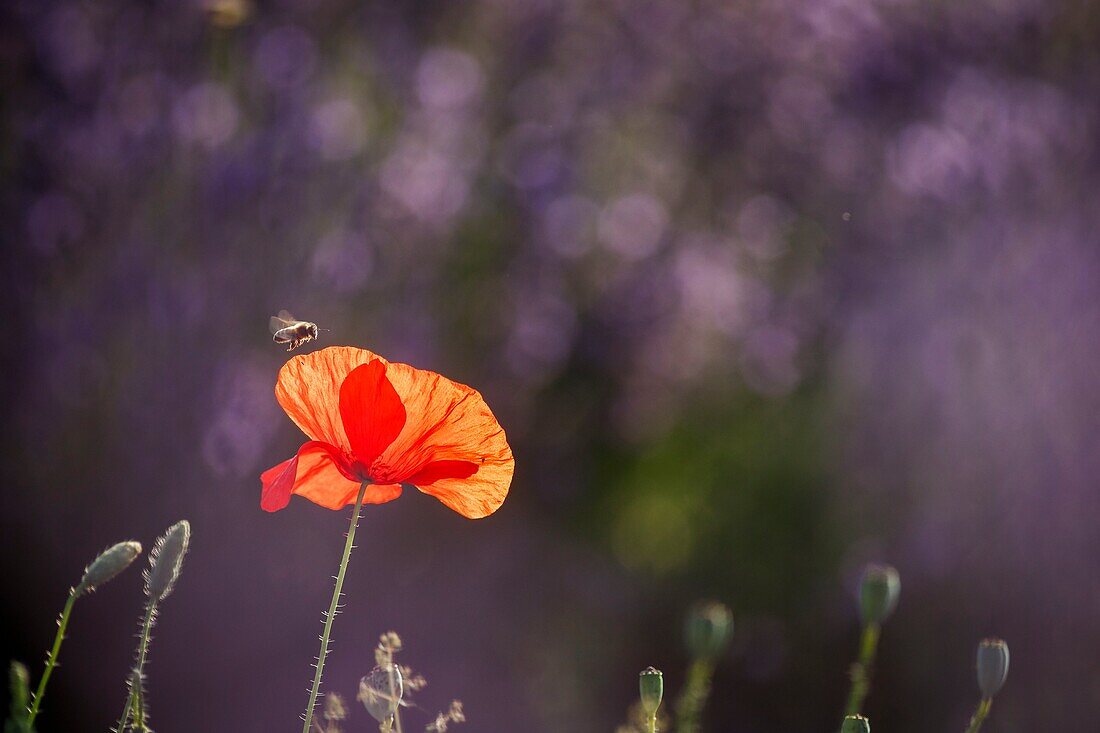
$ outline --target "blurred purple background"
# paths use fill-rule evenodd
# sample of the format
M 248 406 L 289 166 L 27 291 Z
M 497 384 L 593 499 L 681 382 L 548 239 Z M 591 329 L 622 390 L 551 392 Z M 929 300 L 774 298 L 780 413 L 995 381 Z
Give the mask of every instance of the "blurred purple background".
M 1100 728 L 1100 493 L 1100 118 L 1100 4 L 1030 0 L 849 0 L 355 3 L 349 0 L 80 2 L 9 1 L 0 8 L 0 209 L 3 213 L 3 453 L 0 496 L 3 654 L 26 661 L 36 677 L 67 588 L 100 548 L 126 537 L 150 543 L 180 517 L 193 522 L 193 547 L 176 592 L 165 604 L 148 666 L 152 722 L 158 731 L 297 730 L 347 518 L 300 500 L 273 516 L 260 511 L 258 472 L 289 456 L 303 438 L 275 404 L 271 387 L 286 354 L 269 342 L 266 319 L 283 307 L 328 329 L 320 343 L 355 344 L 479 387 L 508 431 L 518 462 L 512 494 L 498 515 L 470 523 L 416 492 L 364 514 L 325 685 L 352 698 L 380 633 L 395 628 L 407 643 L 402 658 L 430 680 L 405 728 L 417 731 L 454 696 L 465 701 L 470 731 L 612 731 L 636 693 L 636 671 L 654 663 L 675 690 L 687 662 L 679 641 L 680 614 L 700 596 L 724 599 L 737 615 L 736 643 L 718 668 L 709 731 L 835 730 L 857 637 L 853 588 L 862 561 L 890 560 L 902 571 L 902 604 L 886 629 L 868 715 L 895 733 L 963 729 L 977 695 L 971 666 L 978 639 L 999 634 L 1012 646 L 1012 674 L 986 728 L 1001 731 Z M 106 730 L 120 712 L 142 594 L 133 571 L 78 604 L 39 731 Z M 374 729 L 360 707 L 347 730 Z

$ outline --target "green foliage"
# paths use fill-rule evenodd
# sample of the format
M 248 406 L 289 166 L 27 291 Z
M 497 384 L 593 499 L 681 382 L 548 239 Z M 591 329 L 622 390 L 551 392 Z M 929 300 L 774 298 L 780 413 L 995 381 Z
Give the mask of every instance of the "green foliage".
M 33 733 L 33 728 L 30 721 L 29 702 L 29 675 L 25 665 L 12 659 L 9 669 L 9 680 L 10 710 L 9 717 L 4 726 L 4 733 Z

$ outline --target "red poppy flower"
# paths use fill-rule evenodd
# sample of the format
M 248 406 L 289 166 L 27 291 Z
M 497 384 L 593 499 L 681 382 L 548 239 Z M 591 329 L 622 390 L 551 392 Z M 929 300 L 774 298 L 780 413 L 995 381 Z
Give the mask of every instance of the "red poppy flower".
M 301 446 L 296 456 L 263 472 L 261 507 L 269 512 L 284 509 L 293 493 L 334 511 L 355 502 L 362 481 L 370 482 L 363 503 L 381 504 L 400 497 L 403 484 L 411 484 L 467 518 L 481 518 L 494 512 L 504 502 L 514 471 L 514 460 L 504 432 L 480 394 L 472 388 L 453 382 L 438 374 L 399 363 L 391 363 L 369 351 L 351 347 L 330 347 L 290 359 L 281 369 L 275 390 L 278 403 L 311 440 Z

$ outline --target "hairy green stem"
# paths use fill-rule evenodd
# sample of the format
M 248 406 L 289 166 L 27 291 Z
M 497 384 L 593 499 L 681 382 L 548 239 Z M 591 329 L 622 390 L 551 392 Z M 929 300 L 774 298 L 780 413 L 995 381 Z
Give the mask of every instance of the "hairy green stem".
M 686 681 L 676 706 L 677 733 L 697 733 L 700 726 L 700 719 L 711 690 L 711 682 L 714 670 L 714 661 L 704 658 L 696 658 L 689 668 Z
M 647 733 L 656 733 L 656 714 L 648 716 L 646 721 L 647 727 Z
M 28 726 L 32 726 L 39 712 L 40 705 L 50 677 L 57 663 L 57 659 L 74 603 L 78 596 L 78 587 L 72 587 L 58 622 L 58 628 L 52 648 L 47 657 L 45 668 L 31 703 L 28 721 Z
M 151 599 L 146 606 L 146 613 L 143 621 L 138 650 L 137 663 L 132 674 L 130 688 L 124 708 L 116 729 L 118 733 L 122 733 L 129 724 L 135 703 L 136 697 L 140 693 L 135 691 L 142 683 L 144 666 L 147 656 L 151 629 L 155 619 L 156 609 L 156 603 Z
M 973 716 L 967 729 L 966 733 L 978 733 L 982 724 L 989 713 L 991 708 L 992 698 L 983 698 L 979 704 Z
M 342 558 L 337 576 L 334 590 L 324 624 L 317 664 L 304 720 L 303 733 L 310 733 L 314 711 L 319 693 L 324 665 L 328 650 L 332 622 L 337 612 L 343 584 L 366 489 L 370 482 L 363 481 L 359 490 L 352 515 Z
M 871 673 L 881 628 L 878 624 L 869 623 L 863 629 L 858 660 L 852 666 L 850 671 L 851 687 L 845 712 L 845 716 L 859 715 L 870 687 Z

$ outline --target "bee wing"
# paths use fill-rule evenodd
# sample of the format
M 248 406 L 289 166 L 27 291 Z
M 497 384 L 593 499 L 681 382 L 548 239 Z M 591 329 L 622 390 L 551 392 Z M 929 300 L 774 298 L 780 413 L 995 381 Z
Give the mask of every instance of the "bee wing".
M 269 328 L 272 334 L 274 334 L 279 331 L 292 325 L 296 322 L 293 316 L 287 310 L 283 310 L 276 316 L 272 316 L 269 320 Z

